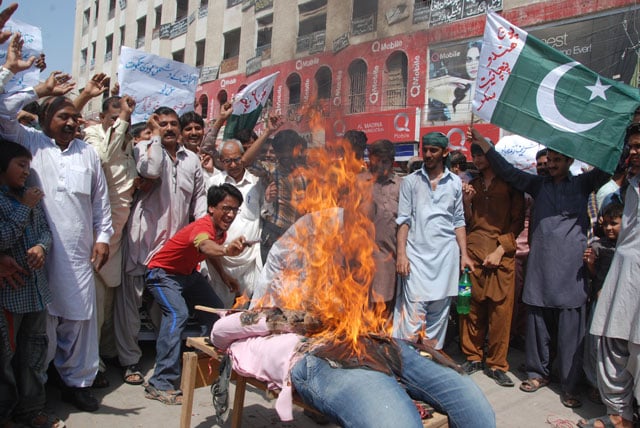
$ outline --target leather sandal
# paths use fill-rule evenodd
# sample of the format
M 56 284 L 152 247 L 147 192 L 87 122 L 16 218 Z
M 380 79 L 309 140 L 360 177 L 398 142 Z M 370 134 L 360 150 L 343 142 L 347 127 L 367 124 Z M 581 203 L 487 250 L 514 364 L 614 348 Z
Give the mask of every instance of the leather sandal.
M 549 380 L 545 378 L 530 378 L 523 381 L 520 385 L 519 389 L 525 392 L 530 393 L 534 392 L 541 388 L 546 386 L 549 384 Z

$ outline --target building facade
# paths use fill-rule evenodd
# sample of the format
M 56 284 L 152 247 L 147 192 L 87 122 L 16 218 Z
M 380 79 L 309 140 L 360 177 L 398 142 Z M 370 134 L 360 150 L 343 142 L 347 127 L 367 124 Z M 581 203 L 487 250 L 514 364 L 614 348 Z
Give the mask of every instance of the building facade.
M 350 128 L 366 131 L 370 141 L 385 137 L 397 144 L 398 159 L 405 159 L 417 153 L 418 136 L 433 130 L 443 131 L 449 136 L 452 148 L 464 149 L 464 133 L 472 120 L 471 107 L 486 8 L 501 11 L 508 20 L 605 76 L 638 86 L 638 36 L 634 28 L 640 28 L 640 7 L 634 0 L 538 0 L 336 0 L 77 0 L 73 68 L 80 89 L 95 72 L 104 72 L 116 79 L 119 46 L 127 46 L 193 65 L 202 69 L 195 102 L 195 110 L 210 119 L 217 115 L 221 104 L 251 81 L 279 71 L 268 109 L 285 117 L 288 126 L 306 135 L 309 139 L 336 138 Z M 477 124 L 494 140 L 500 137 L 500 130 L 488 124 Z M 99 109 L 99 99 L 88 106 L 89 114 Z

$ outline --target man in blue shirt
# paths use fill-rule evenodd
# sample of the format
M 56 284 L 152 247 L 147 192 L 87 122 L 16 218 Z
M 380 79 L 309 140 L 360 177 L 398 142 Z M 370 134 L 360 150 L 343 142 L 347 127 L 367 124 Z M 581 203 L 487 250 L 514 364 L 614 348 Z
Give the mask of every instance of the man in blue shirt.
M 437 341 L 435 347 L 440 350 L 444 345 L 451 297 L 456 295 L 460 267 L 474 267 L 467 254 L 466 236 L 462 195 L 462 183 L 459 177 L 448 170 L 443 164 L 448 152 L 448 139 L 443 133 L 433 132 L 422 137 L 423 168 L 404 178 L 400 191 L 397 222 L 399 226 L 397 234 L 397 271 L 403 278 L 394 313 L 394 337 L 418 341 L 423 338 Z
M 551 364 L 551 348 L 556 342 L 561 388 L 561 402 L 567 407 L 573 408 L 581 406 L 578 393 L 582 372 L 583 341 L 585 333 L 588 289 L 587 272 L 582 258 L 587 246 L 587 231 L 590 226 L 587 205 L 589 194 L 597 189 L 609 179 L 609 174 L 596 168 L 575 177 L 569 171 L 573 159 L 549 148 L 547 155 L 548 176 L 533 175 L 519 170 L 507 162 L 476 129 L 471 129 L 471 141 L 481 147 L 495 172 L 515 188 L 529 194 L 534 198 L 535 204 L 530 224 L 531 238 L 523 296 L 523 301 L 527 306 L 526 349 L 526 364 L 527 378 L 519 388 L 526 392 L 534 392 L 549 383 Z

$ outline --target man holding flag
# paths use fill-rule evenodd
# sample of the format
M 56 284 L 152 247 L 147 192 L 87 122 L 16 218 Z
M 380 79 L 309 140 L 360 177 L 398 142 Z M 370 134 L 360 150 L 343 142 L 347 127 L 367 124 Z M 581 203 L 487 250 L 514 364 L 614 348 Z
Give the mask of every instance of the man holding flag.
M 235 139 L 237 131 L 244 129 L 252 130 L 260 117 L 263 108 L 267 101 L 279 72 L 276 72 L 251 83 L 234 97 L 232 107 L 233 109 L 225 127 L 223 138 L 224 140 Z
M 582 367 L 582 345 L 585 332 L 587 289 L 587 278 L 581 255 L 586 248 L 589 223 L 587 208 L 588 195 L 607 181 L 608 175 L 605 171 L 613 171 L 621 154 L 625 128 L 640 100 L 637 90 L 600 76 L 493 13 L 488 13 L 474 101 L 474 112 L 492 123 L 548 146 L 548 177 L 532 176 L 513 167 L 473 128 L 470 132 L 470 139 L 482 148 L 496 173 L 515 188 L 534 196 L 536 207 L 531 223 L 531 251 L 529 256 L 523 300 L 528 306 L 526 338 L 526 368 L 528 377 L 519 388 L 526 392 L 533 392 L 549 383 L 551 363 L 551 341 L 556 340 L 561 382 L 561 402 L 568 407 L 579 407 L 581 403 L 577 395 Z M 573 156 L 598 167 L 574 178 L 569 171 Z

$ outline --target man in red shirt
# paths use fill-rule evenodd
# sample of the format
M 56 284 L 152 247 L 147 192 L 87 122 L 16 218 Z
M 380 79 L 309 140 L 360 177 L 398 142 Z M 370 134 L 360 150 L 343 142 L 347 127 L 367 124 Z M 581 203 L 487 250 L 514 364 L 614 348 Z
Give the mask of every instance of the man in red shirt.
M 181 336 L 189 316 L 189 311 L 196 304 L 222 308 L 222 303 L 205 278 L 195 269 L 203 259 L 210 259 L 226 283 L 233 282 L 222 269 L 218 269 L 220 256 L 238 256 L 246 247 L 244 237 L 240 237 L 224 245 L 226 232 L 238 213 L 243 197 L 239 190 L 229 183 L 209 188 L 207 196 L 208 214 L 181 229 L 156 253 L 148 264 L 144 285 L 162 309 L 162 319 L 156 342 L 156 364 L 154 372 L 145 389 L 145 397 L 169 404 L 181 404 L 182 397 L 178 387 L 180 379 L 180 346 Z M 214 322 L 219 318 L 215 315 L 199 312 L 198 319 L 210 330 Z

